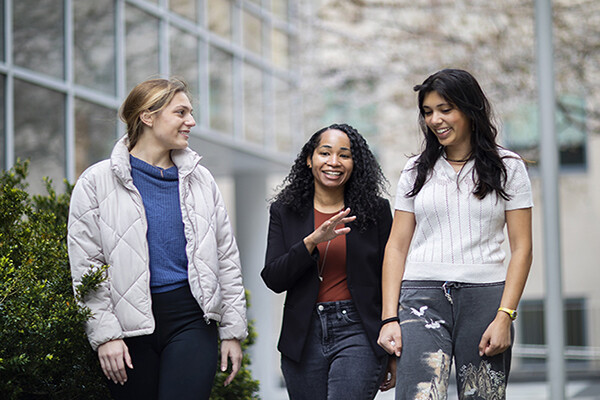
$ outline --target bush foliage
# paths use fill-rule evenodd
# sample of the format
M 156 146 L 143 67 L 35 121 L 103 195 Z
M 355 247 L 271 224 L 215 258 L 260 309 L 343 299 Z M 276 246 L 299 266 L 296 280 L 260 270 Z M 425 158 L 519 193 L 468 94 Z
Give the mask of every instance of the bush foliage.
M 4 399 L 109 399 L 106 380 L 100 369 L 96 353 L 90 347 L 83 329 L 84 322 L 91 316 L 89 309 L 79 307 L 72 290 L 66 240 L 68 209 L 72 186 L 66 182 L 65 194 L 57 194 L 50 180 L 45 180 L 48 195 L 28 195 L 26 182 L 28 163 L 18 162 L 11 170 L 3 171 L 0 175 L 0 396 Z M 223 388 L 223 382 L 228 373 L 217 372 L 211 400 L 257 399 L 258 382 L 253 380 L 247 368 L 250 362 L 246 353 L 242 369 L 230 386 Z M 105 279 L 105 267 L 91 272 L 76 293 L 81 298 Z M 245 350 L 254 340 L 255 334 L 251 327 L 251 335 L 243 345 Z

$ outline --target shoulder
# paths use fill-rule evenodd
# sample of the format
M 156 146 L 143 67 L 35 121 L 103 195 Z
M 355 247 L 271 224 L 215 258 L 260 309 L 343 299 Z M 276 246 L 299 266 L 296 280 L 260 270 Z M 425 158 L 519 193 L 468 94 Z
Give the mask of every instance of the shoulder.
M 525 163 L 521 156 L 514 152 L 505 148 L 498 147 L 498 153 L 504 164 L 508 167 L 513 167 L 520 164 L 525 166 Z
M 77 180 L 76 185 L 77 186 L 93 184 L 99 180 L 103 179 L 112 175 L 111 164 L 109 158 L 98 162 L 89 167 L 81 174 Z

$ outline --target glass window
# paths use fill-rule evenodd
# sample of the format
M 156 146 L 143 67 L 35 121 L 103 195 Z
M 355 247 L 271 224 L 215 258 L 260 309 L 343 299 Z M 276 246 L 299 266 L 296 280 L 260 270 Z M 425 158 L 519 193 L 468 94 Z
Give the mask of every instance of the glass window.
M 64 94 L 44 88 L 19 80 L 15 80 L 14 89 L 14 125 L 15 157 L 23 160 L 30 159 L 30 165 L 28 181 L 33 193 L 45 193 L 45 188 L 42 178 L 47 176 L 53 180 L 55 188 L 59 191 L 63 189 L 62 180 L 65 175 L 65 98 Z
M 175 28 L 171 28 L 170 33 L 170 70 L 172 75 L 182 78 L 188 83 L 190 91 L 192 95 L 192 104 L 194 108 L 196 121 L 199 121 L 199 109 L 198 105 L 199 91 L 198 46 L 198 41 L 196 37 L 192 35 Z
M 276 140 L 276 147 L 279 151 L 286 152 L 292 151 L 291 118 L 291 95 L 292 91 L 290 85 L 286 82 L 278 80 L 275 80 L 275 98 L 274 102 L 275 110 L 275 126 L 274 128 Z
M 288 16 L 288 0 L 271 0 L 273 14 L 280 18 L 287 20 Z
M 275 65 L 282 68 L 288 68 L 289 64 L 288 49 L 289 47 L 288 42 L 288 38 L 287 34 L 279 30 L 275 29 L 272 32 L 271 40 L 272 52 L 272 60 Z
M 262 34 L 261 30 L 262 26 L 261 20 L 248 12 L 244 12 L 243 17 L 243 41 L 244 47 L 248 50 L 260 55 L 262 54 L 262 49 L 261 45 L 262 41 Z
M 228 0 L 207 0 L 207 22 L 209 30 L 225 38 L 230 39 L 232 35 L 231 14 L 231 2 Z
M 62 0 L 48 0 L 44 1 L 32 0 L 13 1 L 13 27 L 14 31 L 13 35 L 14 63 L 19 66 L 55 77 L 63 78 L 64 74 L 64 9 Z
M 169 3 L 170 9 L 176 13 L 184 17 L 193 21 L 197 21 L 197 15 L 196 0 L 170 0 Z
M 576 96 L 563 96 L 558 97 L 556 112 L 555 126 L 559 148 L 560 162 L 561 166 L 584 166 L 586 162 L 586 114 L 584 98 Z M 539 127 L 538 108 L 533 104 L 527 104 L 520 107 L 506 119 L 503 132 L 505 145 L 527 159 L 533 161 L 540 162 L 539 147 Z
M 249 141 L 262 144 L 264 135 L 263 122 L 263 97 L 262 92 L 263 86 L 262 71 L 248 64 L 244 64 L 244 129 L 245 139 Z
M 6 138 L 5 111 L 6 107 L 5 100 L 5 75 L 0 75 L 0 136 L 0 169 L 4 169 L 6 167 L 5 162 L 5 148 Z
M 519 308 L 518 329 L 519 327 L 518 337 L 521 344 L 526 345 L 546 345 L 545 330 L 545 317 L 544 304 L 543 300 L 522 300 Z M 587 309 L 585 299 L 579 298 L 569 298 L 564 300 L 565 336 L 567 346 L 587 346 L 587 328 L 586 313 Z M 528 365 L 544 363 L 544 359 L 534 358 L 524 358 L 523 363 Z M 575 362 L 578 360 L 570 360 L 570 362 Z
M 153 77 L 157 77 L 159 72 L 158 43 L 159 21 L 155 18 L 133 6 L 128 6 L 126 10 L 126 80 L 127 92 L 140 82 Z
M 88 167 L 96 162 L 109 157 L 115 142 L 117 126 L 117 111 L 110 109 L 91 103 L 77 99 L 75 103 L 75 162 L 76 176 L 78 176 Z
M 209 102 L 210 126 L 215 129 L 225 133 L 232 134 L 233 128 L 233 59 L 231 54 L 223 51 L 215 47 L 210 47 L 209 54 Z
M 74 26 L 74 70 L 76 83 L 85 86 L 113 95 L 116 93 L 115 59 L 115 13 L 114 0 L 98 0 L 91 2 L 83 1 L 73 2 Z

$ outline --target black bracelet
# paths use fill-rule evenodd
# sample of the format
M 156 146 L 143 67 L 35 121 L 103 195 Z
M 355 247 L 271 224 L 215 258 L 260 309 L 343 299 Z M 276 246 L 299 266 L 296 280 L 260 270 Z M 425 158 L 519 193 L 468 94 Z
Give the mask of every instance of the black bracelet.
M 393 317 L 391 317 L 383 320 L 381 321 L 380 326 L 382 327 L 387 324 L 391 322 L 400 322 L 399 317 L 397 316 Z

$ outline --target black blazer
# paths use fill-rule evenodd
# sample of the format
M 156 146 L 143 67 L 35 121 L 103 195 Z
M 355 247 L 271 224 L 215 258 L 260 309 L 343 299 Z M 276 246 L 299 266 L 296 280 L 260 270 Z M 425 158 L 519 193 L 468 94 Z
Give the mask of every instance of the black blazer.
M 276 202 L 270 206 L 270 218 L 265 265 L 261 273 L 263 280 L 270 289 L 277 293 L 287 291 L 281 333 L 278 346 L 279 352 L 299 363 L 306 339 L 312 314 L 316 304 L 320 281 L 318 277 L 318 249 L 311 256 L 302 240 L 314 230 L 314 209 L 310 207 L 303 216 Z M 381 274 L 384 251 L 391 228 L 392 218 L 389 202 L 381 197 L 376 223 L 370 225 L 363 233 L 354 228 L 346 236 L 346 263 L 348 287 L 374 351 L 378 357 L 387 354 L 377 343 L 380 328 L 381 308 Z

